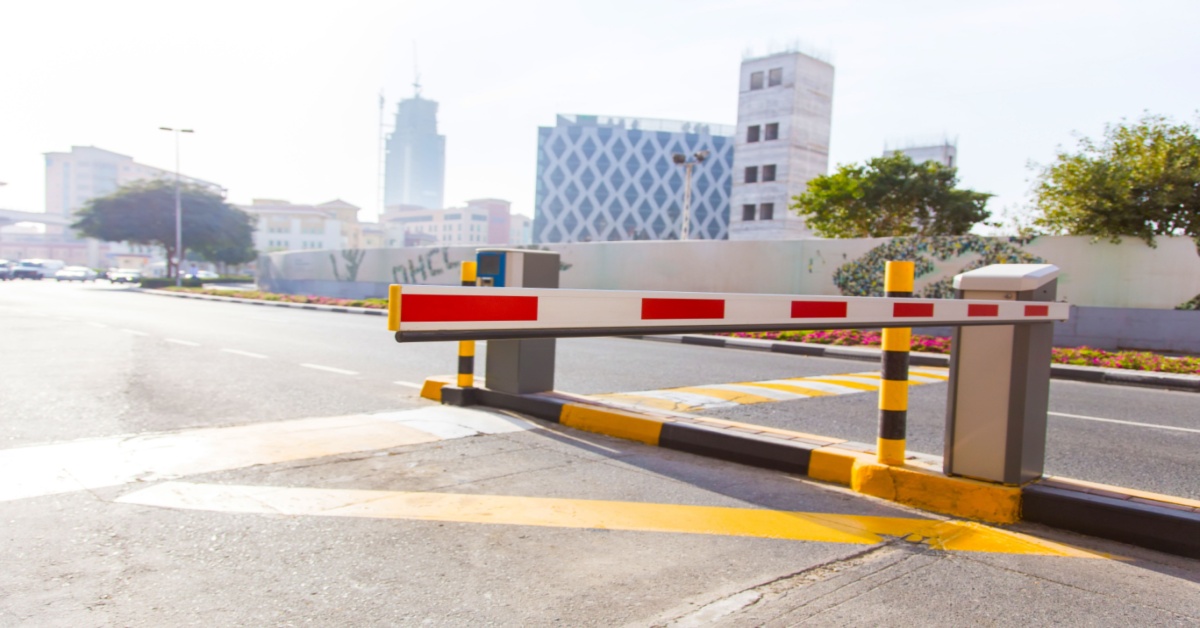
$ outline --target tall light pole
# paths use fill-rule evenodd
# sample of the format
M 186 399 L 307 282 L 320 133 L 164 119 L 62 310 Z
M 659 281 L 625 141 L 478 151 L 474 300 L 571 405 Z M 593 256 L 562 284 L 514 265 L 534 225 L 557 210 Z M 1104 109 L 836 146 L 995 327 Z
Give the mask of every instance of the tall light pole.
M 696 151 L 690 160 L 685 154 L 679 153 L 673 154 L 673 162 L 679 165 L 683 165 L 685 169 L 685 185 L 683 211 L 681 233 L 681 240 L 688 240 L 690 229 L 690 214 L 691 180 L 692 170 L 695 165 L 701 163 L 706 160 L 710 153 L 706 150 Z
M 182 244 L 181 194 L 180 185 L 180 162 L 179 133 L 194 133 L 192 129 L 179 129 L 167 127 L 159 127 L 163 131 L 173 132 L 175 136 L 175 155 L 176 159 L 175 178 L 175 207 L 176 229 L 175 266 L 176 286 L 181 286 Z

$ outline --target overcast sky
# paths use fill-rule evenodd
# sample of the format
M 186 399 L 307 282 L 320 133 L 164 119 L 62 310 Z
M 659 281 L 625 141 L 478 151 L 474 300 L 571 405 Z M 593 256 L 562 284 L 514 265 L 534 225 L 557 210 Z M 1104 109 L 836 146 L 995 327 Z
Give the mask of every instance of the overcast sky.
M 572 2 L 568 0 L 489 2 L 182 0 L 163 2 L 16 0 L 6 3 L 0 25 L 0 157 L 0 208 L 44 210 L 44 153 L 88 144 L 132 156 L 141 163 L 172 169 L 173 139 L 158 126 L 184 126 L 197 132 L 182 139 L 183 172 L 226 186 L 232 202 L 271 197 L 312 204 L 340 198 L 365 208 L 359 218 L 372 220 L 377 209 L 379 92 L 385 92 L 390 119 L 398 99 L 411 96 L 416 62 L 424 95 L 440 103 L 439 128 L 447 138 L 446 203 L 482 197 L 508 198 L 517 212 L 533 216 L 537 126 L 552 126 L 557 113 L 609 114 L 732 124 L 736 121 L 738 65 L 746 52 L 761 54 L 796 42 L 820 52 L 835 65 L 831 167 L 863 160 L 910 139 L 957 137 L 962 184 L 997 195 L 989 208 L 1020 207 L 1026 200 L 1031 162 L 1047 162 L 1058 147 L 1074 145 L 1074 133 L 1098 137 L 1107 123 L 1139 116 L 1144 109 L 1194 123 L 1200 103 L 1200 3 L 1195 0 L 926 2 L 699 0 Z

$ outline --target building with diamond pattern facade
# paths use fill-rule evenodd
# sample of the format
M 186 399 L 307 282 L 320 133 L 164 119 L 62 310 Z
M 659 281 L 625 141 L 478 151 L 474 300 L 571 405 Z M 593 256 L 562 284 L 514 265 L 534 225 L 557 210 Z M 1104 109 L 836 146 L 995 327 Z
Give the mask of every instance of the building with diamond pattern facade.
M 534 241 L 540 243 L 678 239 L 681 233 L 684 195 L 684 167 L 673 162 L 673 154 L 693 155 L 700 150 L 709 151 L 708 159 L 692 168 L 689 239 L 728 239 L 735 126 L 646 119 L 575 115 L 558 115 L 555 127 L 539 127 Z

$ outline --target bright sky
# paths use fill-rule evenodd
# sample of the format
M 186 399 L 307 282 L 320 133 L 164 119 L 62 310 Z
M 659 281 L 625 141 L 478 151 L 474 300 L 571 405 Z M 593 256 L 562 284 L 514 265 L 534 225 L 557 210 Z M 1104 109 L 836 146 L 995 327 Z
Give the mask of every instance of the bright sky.
M 415 42 L 424 96 L 440 102 L 439 128 L 447 138 L 446 203 L 482 197 L 511 199 L 515 211 L 533 216 L 537 126 L 553 126 L 556 113 L 591 113 L 733 124 L 736 120 L 738 66 L 747 49 L 759 54 L 796 42 L 824 53 L 835 65 L 831 171 L 837 164 L 864 160 L 908 139 L 957 137 L 963 185 L 998 195 L 988 206 L 994 211 L 1023 204 L 1030 183 L 1029 162 L 1048 162 L 1059 145 L 1074 145 L 1074 132 L 1098 138 L 1106 123 L 1139 116 L 1144 109 L 1194 123 L 1200 106 L 1200 2 L 1189 0 L 947 2 L 794 0 L 526 1 L 350 1 L 178 0 L 163 2 L 49 0 L 7 3 L 0 20 L 0 179 L 0 208 L 44 210 L 44 153 L 92 144 L 162 168 L 174 168 L 173 140 L 159 126 L 182 126 L 197 131 L 182 139 L 183 172 L 224 185 L 235 203 L 259 197 L 314 204 L 340 198 L 365 208 L 359 218 L 372 219 L 377 206 L 379 91 L 384 90 L 390 119 L 398 99 L 412 95 Z

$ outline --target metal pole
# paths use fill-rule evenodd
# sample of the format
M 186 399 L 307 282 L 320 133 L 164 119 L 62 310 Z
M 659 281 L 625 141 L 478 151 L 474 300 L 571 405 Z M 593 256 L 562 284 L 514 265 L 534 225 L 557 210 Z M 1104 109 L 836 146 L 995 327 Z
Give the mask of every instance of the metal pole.
M 474 372 L 475 342 L 470 340 L 459 341 L 457 386 L 461 388 L 474 387 Z M 461 286 L 475 286 L 477 277 L 477 261 L 463 261 L 461 267 Z
M 685 184 L 683 214 L 683 222 L 681 232 L 681 240 L 689 240 L 690 224 L 690 182 L 693 164 L 692 162 L 685 163 Z
M 175 270 L 176 286 L 180 288 L 182 279 L 180 270 L 182 262 L 182 231 L 181 208 L 180 175 L 180 166 L 179 129 L 174 130 L 175 140 L 175 155 L 176 159 L 175 180 L 175 213 L 176 227 Z
M 884 328 L 882 336 L 882 371 L 879 404 L 879 427 L 877 443 L 877 459 L 879 463 L 894 466 L 902 466 L 906 457 L 906 422 L 907 418 L 909 353 L 911 345 L 911 328 Z M 892 298 L 909 298 L 913 296 L 914 276 L 914 262 L 887 261 L 885 272 L 885 296 Z

